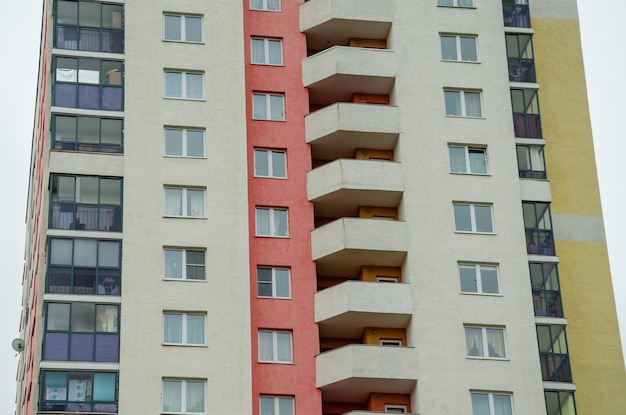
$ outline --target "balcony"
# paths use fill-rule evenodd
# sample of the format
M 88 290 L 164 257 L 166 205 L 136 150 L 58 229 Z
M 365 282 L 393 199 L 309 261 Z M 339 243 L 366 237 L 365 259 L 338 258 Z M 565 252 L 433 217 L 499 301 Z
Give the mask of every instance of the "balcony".
M 506 27 L 531 28 L 528 0 L 502 0 L 503 14 L 504 26 Z
M 395 52 L 390 50 L 372 49 L 341 46 L 335 46 L 302 60 L 303 83 L 309 90 L 310 102 L 319 105 L 327 105 L 337 102 L 346 102 L 351 100 L 354 93 L 390 95 L 398 69 Z
M 512 82 L 518 82 L 537 83 L 534 62 L 534 51 L 532 43 L 532 36 L 524 34 L 506 34 L 506 41 L 509 72 L 509 80 Z
M 527 248 L 527 253 L 534 255 L 547 255 L 552 256 L 556 255 L 555 250 L 550 211 L 550 203 L 540 202 L 523 202 L 523 211 Z
M 313 230 L 311 234 L 312 258 L 317 264 L 318 275 L 344 277 L 350 277 L 358 275 L 365 259 L 368 263 L 380 266 L 398 267 L 402 265 L 407 253 L 407 234 L 405 222 L 376 219 L 349 218 L 341 218 Z
M 381 393 L 408 394 L 415 388 L 417 381 L 417 358 L 415 349 L 406 347 L 392 347 L 368 345 L 349 345 L 320 354 L 316 358 L 316 371 L 317 375 L 316 386 L 322 390 L 322 397 L 324 401 L 346 402 L 364 402 L 372 390 Z
M 564 316 L 560 292 L 560 286 L 558 274 L 558 268 L 557 264 L 549 263 L 530 263 L 529 265 L 531 280 L 534 309 L 535 316 L 540 317 L 546 317 L 563 318 Z
M 525 145 L 516 145 L 518 165 L 519 177 L 525 179 L 530 179 L 543 180 L 547 178 L 545 163 L 544 150 L 543 146 Z
M 310 50 L 322 50 L 332 46 L 348 44 L 350 38 L 379 39 L 387 39 L 393 17 L 393 8 L 390 2 L 375 0 L 310 0 L 300 6 L 300 30 L 307 34 L 307 45 Z
M 122 210 L 120 206 L 85 205 L 81 204 L 63 203 L 51 203 L 51 208 L 49 222 L 49 229 L 66 229 L 81 230 L 102 231 L 121 232 L 122 228 L 121 222 Z
M 402 167 L 400 163 L 381 161 L 339 159 L 308 172 L 307 179 L 308 198 L 315 203 L 315 216 L 328 217 L 334 217 L 353 216 L 360 206 L 398 207 L 404 189 Z
M 356 148 L 374 148 L 386 150 L 394 150 L 399 134 L 399 120 L 397 107 L 381 105 L 375 105 L 348 103 L 336 103 L 305 116 L 305 138 L 307 143 L 311 144 L 313 158 L 330 160 L 353 157 Z
M 511 94 L 515 136 L 522 138 L 542 138 L 542 132 L 538 96 L 536 90 L 528 89 L 511 89 Z
M 120 154 L 123 152 L 123 119 L 88 117 L 56 114 L 52 116 L 52 149 L 59 150 L 90 152 L 117 153 Z
M 572 378 L 569 360 L 566 332 L 565 326 L 559 325 L 537 325 L 537 334 L 543 380 L 554 382 L 572 382 Z
M 380 283 L 353 281 L 347 281 L 323 290 L 315 294 L 315 321 L 319 324 L 320 336 L 325 337 L 358 338 L 366 327 L 405 328 L 408 324 L 412 314 L 412 302 L 409 284 Z
M 118 374 L 113 372 L 73 371 L 69 372 L 63 371 L 41 371 L 41 388 L 39 398 L 40 412 L 75 412 L 118 413 L 117 401 L 118 389 Z

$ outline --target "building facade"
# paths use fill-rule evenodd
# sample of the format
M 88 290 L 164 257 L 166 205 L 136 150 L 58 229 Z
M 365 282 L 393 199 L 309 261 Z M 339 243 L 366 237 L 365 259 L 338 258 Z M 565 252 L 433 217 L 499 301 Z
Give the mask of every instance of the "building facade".
M 16 415 L 51 413 L 329 415 L 387 412 L 421 414 L 524 415 L 618 414 L 626 404 L 626 379 L 613 297 L 594 159 L 575 0 L 230 0 L 202 1 L 44 0 L 39 76 L 31 161 L 21 331 L 25 344 L 17 374 Z

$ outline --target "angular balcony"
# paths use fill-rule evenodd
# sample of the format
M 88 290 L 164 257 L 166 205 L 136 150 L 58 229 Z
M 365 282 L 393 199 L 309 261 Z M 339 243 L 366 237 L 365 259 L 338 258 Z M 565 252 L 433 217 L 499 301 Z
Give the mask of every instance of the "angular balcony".
M 393 150 L 399 137 L 399 120 L 397 107 L 381 105 L 373 105 L 349 103 L 336 103 L 305 116 L 305 139 L 311 146 L 313 158 L 329 160 L 352 157 L 356 148 L 374 148 L 386 150 Z
M 555 251 L 550 209 L 550 203 L 542 202 L 523 202 L 523 210 L 527 247 L 527 253 L 537 255 L 547 255 L 552 256 L 556 255 Z
M 547 178 L 545 166 L 544 147 L 542 146 L 526 145 L 516 145 L 518 165 L 519 177 L 525 179 L 537 179 L 541 180 Z
M 412 313 L 410 286 L 406 284 L 380 283 L 353 281 L 347 281 L 323 290 L 315 294 L 315 321 L 319 324 L 321 337 L 359 338 L 365 327 L 405 328 L 410 320 Z
M 571 370 L 569 361 L 567 339 L 565 326 L 557 325 L 537 325 L 537 334 L 543 380 L 551 382 L 572 382 Z
M 368 345 L 349 345 L 320 354 L 316 358 L 316 386 L 322 390 L 322 397 L 324 401 L 346 402 L 364 402 L 372 390 L 382 393 L 407 394 L 412 392 L 417 382 L 417 358 L 415 349 L 406 347 L 392 347 Z
M 537 83 L 536 78 L 534 60 L 534 52 L 532 42 L 532 36 L 525 34 L 506 34 L 506 41 L 507 53 L 509 72 L 509 80 L 512 82 L 518 82 Z
M 557 264 L 551 263 L 530 263 L 529 265 L 531 280 L 534 310 L 535 316 L 542 317 L 546 317 L 563 318 L 564 316 L 562 303 L 560 293 L 560 287 Z
M 390 2 L 375 0 L 309 0 L 300 6 L 300 30 L 307 34 L 307 45 L 310 50 L 322 50 L 335 45 L 348 44 L 350 38 L 381 39 L 386 39 L 390 30 L 393 16 L 393 9 Z
M 354 93 L 387 95 L 391 92 L 398 69 L 398 65 L 395 52 L 390 50 L 361 48 L 341 46 L 335 46 L 302 60 L 303 85 L 309 89 L 310 102 L 319 105 L 327 105 L 341 101 L 346 102 L 351 100 Z
M 87 1 L 66 1 L 60 0 L 56 2 L 56 9 L 54 14 L 55 20 L 55 47 L 61 49 L 117 53 L 124 53 L 123 4 L 106 4 Z
M 352 216 L 360 206 L 398 207 L 404 188 L 401 164 L 392 162 L 363 160 L 339 159 L 308 172 L 307 179 L 308 198 L 315 203 L 315 216 L 328 217 Z
M 503 14 L 504 26 L 506 27 L 531 28 L 528 0 L 502 0 Z
M 351 277 L 358 274 L 365 259 L 370 263 L 380 266 L 398 267 L 402 265 L 407 253 L 407 233 L 405 223 L 400 221 L 392 221 L 377 219 L 349 218 L 341 218 L 311 231 L 312 258 L 317 264 L 318 275 Z
M 543 138 L 539 105 L 538 95 L 536 90 L 528 89 L 511 89 L 511 95 L 513 112 L 514 128 L 515 136 L 522 138 Z

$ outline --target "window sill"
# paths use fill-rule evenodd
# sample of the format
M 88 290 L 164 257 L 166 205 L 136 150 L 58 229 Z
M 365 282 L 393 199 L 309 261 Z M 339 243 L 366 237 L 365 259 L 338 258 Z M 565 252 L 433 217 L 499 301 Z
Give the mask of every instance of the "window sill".
M 164 278 L 166 277 L 162 278 L 162 281 L 168 281 L 187 282 L 206 283 L 207 281 L 206 279 L 202 280 L 195 279 L 191 279 L 173 278 Z
M 265 179 L 271 179 L 286 180 L 289 178 L 287 177 L 269 176 L 261 176 L 255 175 L 252 177 L 256 178 Z
M 490 357 L 480 356 L 466 356 L 466 359 L 475 360 L 480 360 L 499 361 L 510 361 L 510 358 L 505 357 L 505 358 Z
M 197 42 L 193 41 L 179 40 L 166 39 L 162 39 L 163 42 L 168 43 L 177 43 L 188 44 L 205 45 L 205 42 L 203 41 Z
M 451 171 L 450 174 L 456 175 L 469 176 L 478 176 L 491 177 L 491 174 L 489 173 L 481 173 L 463 172 L 455 172 Z
M 479 61 L 471 61 L 459 60 L 445 59 L 441 59 L 441 62 L 454 63 L 463 63 L 476 64 L 480 64 L 483 62 Z
M 253 121 L 262 121 L 279 122 L 286 122 L 286 119 L 277 120 L 269 119 L 264 119 L 252 118 Z
M 441 5 L 437 5 L 437 7 L 448 9 L 477 9 L 477 7 L 475 6 L 453 6 Z
M 284 239 L 288 239 L 291 237 L 289 236 L 279 236 L 265 235 L 261 235 L 255 234 L 255 237 L 264 238 L 271 238 Z
M 200 348 L 208 348 L 208 345 L 204 344 L 200 345 L 201 344 L 190 344 L 170 343 L 162 343 L 162 346 L 171 347 L 181 347 Z
M 279 67 L 283 67 L 285 66 L 284 63 L 280 64 L 262 63 L 256 62 L 252 62 L 249 64 L 257 66 L 266 66 Z
M 461 231 L 455 230 L 454 232 L 457 234 L 463 234 L 482 235 L 491 235 L 493 236 L 498 234 L 494 232 L 486 232 L 468 231 Z
M 277 297 L 263 296 L 259 296 L 257 295 L 256 299 L 261 299 L 286 300 L 291 300 L 294 298 L 290 297 Z
M 206 102 L 206 99 L 202 98 L 195 98 L 175 97 L 169 97 L 165 96 L 162 98 L 168 100 L 185 101 L 202 102 Z
M 163 218 L 167 218 L 184 219 L 208 219 L 207 217 L 203 216 L 186 216 L 168 215 L 163 215 Z
M 477 117 L 470 116 L 454 115 L 445 114 L 444 116 L 447 118 L 467 119 L 481 119 L 483 120 L 487 118 L 483 116 Z
M 198 157 L 190 156 L 186 156 L 168 155 L 166 154 L 162 157 L 166 158 L 175 159 L 192 159 L 205 160 L 208 158 L 205 156 Z
M 460 292 L 461 295 L 476 296 L 498 297 L 503 297 L 503 294 L 499 293 L 490 293 L 472 292 Z
M 262 364 L 271 364 L 288 365 L 294 365 L 294 363 L 292 362 L 288 362 L 270 361 L 257 361 L 257 363 Z

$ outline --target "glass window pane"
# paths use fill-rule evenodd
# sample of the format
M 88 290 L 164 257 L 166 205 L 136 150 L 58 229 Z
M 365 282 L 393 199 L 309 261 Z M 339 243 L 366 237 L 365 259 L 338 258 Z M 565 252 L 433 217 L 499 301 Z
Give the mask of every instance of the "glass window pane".
M 164 90 L 165 97 L 178 98 L 182 98 L 182 73 L 178 72 L 165 72 L 164 74 L 165 92 Z
M 274 406 L 274 398 L 272 397 L 261 397 L 260 400 L 260 415 L 275 415 Z
M 76 117 L 55 116 L 54 119 L 55 130 L 54 133 L 54 139 L 58 141 L 70 141 L 72 142 L 76 140 Z
M 283 333 L 279 332 L 276 333 L 277 337 L 277 360 L 281 362 L 292 362 L 291 353 L 291 333 Z
M 66 176 L 57 176 L 54 178 L 53 189 L 53 201 L 64 202 L 75 202 L 75 178 Z
M 491 206 L 475 206 L 475 213 L 477 232 L 493 232 L 492 222 L 491 215 Z
M 268 150 L 254 150 L 255 174 L 256 176 L 260 176 L 265 177 L 269 176 L 269 169 Z
M 164 343 L 182 344 L 182 314 L 165 313 L 164 316 Z
M 186 389 L 187 394 L 186 399 L 186 411 L 196 413 L 203 413 L 205 405 L 204 402 L 204 382 L 196 382 L 186 381 Z
M 498 357 L 502 358 L 506 356 L 504 344 L 504 335 L 502 329 L 495 329 L 487 328 L 486 330 L 487 336 L 489 357 Z
M 98 118 L 84 117 L 77 117 L 77 131 L 78 141 L 85 143 L 99 143 L 100 127 L 100 121 Z
M 476 62 L 477 60 L 476 37 L 460 37 L 461 53 L 463 61 L 469 61 Z
M 259 361 L 274 361 L 273 352 L 273 337 L 271 332 L 259 331 Z
M 253 38 L 251 41 L 252 63 L 257 64 L 261 64 L 266 62 L 265 57 L 265 40 L 263 39 Z
M 270 210 L 266 208 L 256 208 L 256 235 L 270 235 Z
M 182 250 L 164 250 L 164 274 L 165 278 L 171 278 L 182 279 Z
M 495 394 L 493 396 L 494 403 L 495 415 L 512 415 L 512 411 L 511 398 L 509 395 Z
M 77 239 L 74 243 L 74 265 L 79 266 L 96 267 L 97 261 L 97 241 L 91 240 Z
M 481 105 L 480 98 L 480 93 L 470 92 L 465 92 L 465 99 L 466 115 L 469 117 L 481 117 L 482 115 Z
M 46 329 L 49 330 L 68 331 L 70 326 L 70 305 L 68 304 L 48 303 L 47 310 Z
M 167 40 L 172 40 L 181 41 L 181 16 L 164 15 L 164 38 Z
M 461 110 L 460 93 L 459 91 L 445 91 L 444 96 L 445 94 L 445 103 L 446 115 L 461 116 L 462 114 Z
M 463 7 L 472 7 L 473 5 L 473 0 L 457 0 L 458 2 L 458 6 Z
M 293 399 L 291 398 L 280 398 L 278 399 L 279 403 L 279 414 L 282 415 L 293 415 Z
M 189 42 L 202 42 L 202 17 L 195 17 L 185 16 L 185 40 Z
M 274 231 L 273 236 L 287 236 L 288 234 L 287 211 L 282 209 L 274 209 Z
M 497 274 L 497 270 L 495 266 L 486 266 L 482 265 L 481 268 L 481 272 L 482 292 L 486 293 L 495 294 L 499 293 L 498 281 Z
M 271 112 L 270 116 L 271 120 L 284 120 L 283 107 L 283 95 L 270 95 L 270 104 Z
M 268 40 L 268 51 L 269 49 L 268 63 L 274 65 L 282 65 L 282 41 L 278 40 Z
M 280 151 L 271 151 L 272 161 L 272 177 L 286 177 L 286 170 L 285 153 Z
M 52 239 L 50 247 L 50 264 L 59 265 L 72 265 L 72 240 L 68 239 Z
M 193 315 L 189 314 L 191 315 L 187 315 L 187 344 L 205 344 L 205 315 Z
M 80 2 L 79 6 L 79 25 L 82 26 L 100 27 L 100 3 Z
M 471 265 L 460 265 L 459 268 L 461 287 L 461 292 L 478 292 L 478 289 L 476 277 L 476 271 L 475 266 Z
M 275 275 L 276 297 L 283 298 L 290 298 L 290 283 L 289 270 L 285 269 L 275 269 Z
M 182 156 L 183 154 L 182 129 L 165 129 L 165 154 L 171 156 Z
M 99 185 L 99 177 L 81 176 L 83 177 L 78 177 L 76 182 L 77 184 L 77 202 L 83 203 L 96 204 L 98 203 Z
M 263 297 L 272 297 L 273 293 L 272 292 L 272 270 L 269 268 L 257 268 L 257 278 L 258 292 L 258 296 Z
M 482 336 L 482 332 L 481 328 L 473 327 L 465 327 L 466 345 L 466 351 L 468 356 L 484 356 Z
M 121 205 L 121 181 L 116 179 L 100 179 L 100 204 L 106 204 Z
M 119 310 L 118 306 L 114 305 L 97 305 L 96 314 L 96 332 L 102 332 L 115 333 L 118 331 L 119 315 Z
M 485 150 L 483 149 L 470 148 L 468 149 L 470 168 L 470 172 L 478 174 L 487 174 L 486 163 Z
M 93 376 L 93 400 L 96 401 L 115 402 L 116 400 L 115 394 L 116 388 L 116 373 L 99 373 L 95 372 Z
M 458 172 L 465 173 L 466 169 L 465 148 L 463 147 L 456 147 L 450 146 L 449 149 L 450 166 L 451 172 Z
M 182 216 L 182 189 L 172 188 L 165 188 L 164 191 L 165 204 L 164 209 L 165 215 Z
M 98 266 L 110 267 L 114 267 L 119 268 L 120 264 L 120 246 L 119 242 L 109 241 L 98 241 Z
M 192 157 L 204 157 L 204 131 L 196 130 L 187 130 L 187 156 Z
M 76 332 L 94 332 L 94 316 L 95 306 L 92 304 L 88 304 L 74 303 L 71 308 L 71 331 Z
M 186 98 L 193 99 L 203 99 L 203 75 L 196 73 L 186 73 Z
M 185 215 L 195 217 L 205 217 L 204 208 L 204 190 L 195 190 L 187 189 L 187 211 Z
M 253 119 L 267 119 L 266 95 L 262 94 L 253 94 Z
M 101 119 L 101 144 L 122 145 L 122 120 L 114 119 Z
M 465 231 L 469 232 L 472 231 L 470 211 L 470 205 L 464 205 L 454 204 L 455 228 L 456 231 Z
M 182 381 L 163 381 L 163 408 L 163 412 L 181 412 L 181 387 Z
M 267 2 L 267 10 L 274 11 L 279 11 L 280 9 L 280 0 L 266 0 Z
M 57 6 L 57 23 L 69 24 L 76 25 L 78 22 L 78 3 L 74 1 L 58 1 Z
M 66 372 L 44 372 L 44 382 L 43 399 L 51 401 L 65 401 L 67 398 L 67 388 L 68 376 Z
M 440 36 L 441 44 L 441 49 L 442 59 L 447 60 L 457 60 L 456 36 Z
M 471 393 L 472 403 L 472 415 L 490 415 L 489 400 L 488 394 Z
M 453 0 L 438 0 L 438 5 L 443 6 L 453 6 Z

